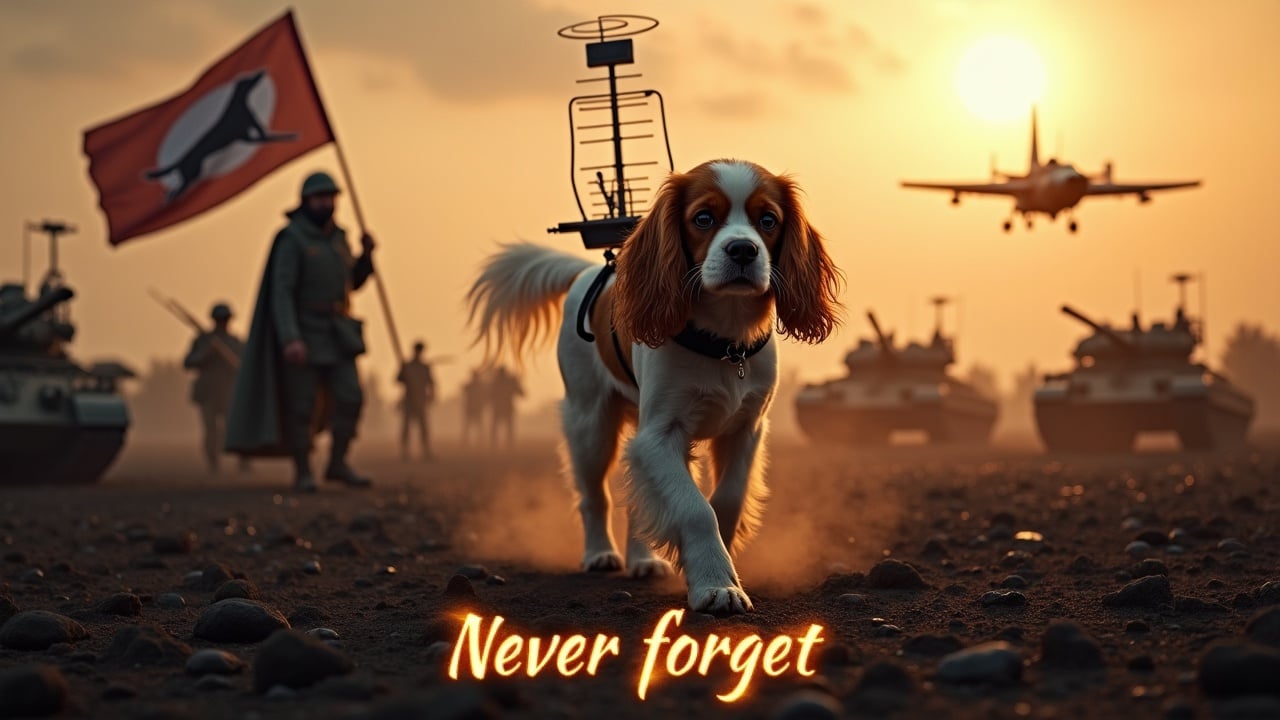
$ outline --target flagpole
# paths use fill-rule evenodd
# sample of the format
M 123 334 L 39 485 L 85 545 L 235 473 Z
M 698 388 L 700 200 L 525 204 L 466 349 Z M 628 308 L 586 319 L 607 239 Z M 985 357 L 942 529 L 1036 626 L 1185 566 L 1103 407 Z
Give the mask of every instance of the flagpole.
M 344 151 L 330 120 L 301 38 L 301 34 L 294 19 L 292 8 L 286 12 L 293 32 L 293 37 L 307 72 L 318 107 L 324 119 L 337 154 L 341 172 L 344 178 L 362 236 L 368 233 L 362 210 Z M 377 291 L 384 318 L 393 346 L 393 355 L 401 365 L 405 362 L 399 336 L 391 311 L 387 294 L 379 272 L 375 268 L 372 278 Z

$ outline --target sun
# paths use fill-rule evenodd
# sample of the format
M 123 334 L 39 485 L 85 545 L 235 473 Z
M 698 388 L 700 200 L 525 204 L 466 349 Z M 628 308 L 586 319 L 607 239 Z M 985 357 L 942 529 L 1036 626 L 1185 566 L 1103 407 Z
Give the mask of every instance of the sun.
M 975 115 L 988 121 L 1001 122 L 1026 117 L 1032 105 L 1040 101 L 1044 88 L 1045 76 L 1044 67 L 1038 54 L 1029 44 L 1015 38 L 1003 36 L 993 36 L 982 39 L 969 48 L 960 59 L 956 73 L 956 89 L 963 104 Z

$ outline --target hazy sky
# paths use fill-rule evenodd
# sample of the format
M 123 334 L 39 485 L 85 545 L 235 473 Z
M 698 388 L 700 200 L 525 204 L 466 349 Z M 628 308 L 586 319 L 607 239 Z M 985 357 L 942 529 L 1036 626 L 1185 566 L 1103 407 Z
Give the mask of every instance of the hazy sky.
M 1280 193 L 1280 44 L 1280 4 L 1271 0 L 1078 2 L 907 0 L 899 2 L 613 1 L 606 10 L 656 15 L 663 24 L 635 41 L 640 83 L 663 91 L 677 170 L 731 155 L 794 174 L 806 192 L 807 210 L 849 278 L 847 327 L 822 347 L 785 347 L 785 359 L 810 380 L 836 374 L 847 348 L 868 331 L 862 312 L 874 306 L 885 326 L 923 337 L 931 328 L 930 294 L 959 297 L 959 359 L 994 366 L 1003 376 L 1032 362 L 1044 370 L 1065 369 L 1082 328 L 1056 311 L 1064 300 L 1103 318 L 1124 323 L 1135 300 L 1135 272 L 1146 317 L 1171 314 L 1175 294 L 1167 275 L 1184 270 L 1208 273 L 1210 349 L 1216 361 L 1225 334 L 1240 320 L 1280 327 L 1280 237 L 1272 210 Z M 499 242 L 524 238 L 582 253 L 576 237 L 548 236 L 544 229 L 577 214 L 568 179 L 567 101 L 587 75 L 581 44 L 556 37 L 556 28 L 601 13 L 601 2 L 537 0 L 450 2 L 299 0 L 293 3 L 331 117 L 346 149 L 372 229 L 381 241 L 380 264 L 405 342 L 425 336 L 433 353 L 460 358 L 438 374 L 451 387 L 463 378 L 467 356 L 461 300 L 481 258 Z M 240 310 L 243 331 L 268 247 L 306 172 L 337 167 L 330 148 L 299 159 L 235 200 L 187 224 L 110 249 L 80 148 L 82 130 L 177 93 L 207 66 L 287 7 L 257 0 L 123 2 L 10 0 L 0 5 L 0 158 L 0 277 L 20 277 L 22 221 L 54 216 L 79 224 L 81 232 L 64 243 L 63 269 L 76 289 L 77 358 L 117 357 L 136 365 L 185 352 L 189 333 L 147 297 L 148 285 L 173 295 L 203 315 L 218 298 Z M 1070 237 L 1061 223 L 1005 235 L 998 229 L 1012 202 L 976 197 L 953 209 L 947 195 L 899 190 L 899 179 L 984 181 L 993 152 L 1004 170 L 1023 171 L 1028 148 L 1028 119 L 989 122 L 967 109 L 957 93 L 956 69 L 963 52 L 989 35 L 1010 35 L 1034 47 L 1045 65 L 1045 87 L 1040 105 L 1042 158 L 1056 154 L 1091 173 L 1112 159 L 1117 181 L 1204 179 L 1204 188 L 1156 196 L 1146 207 L 1131 199 L 1086 201 L 1080 208 L 1081 233 Z M 355 309 L 369 319 L 367 367 L 388 378 L 394 365 L 373 290 L 361 293 Z M 562 391 L 549 351 L 528 380 L 535 396 L 549 399 Z M 338 215 L 350 228 L 355 219 L 346 205 Z

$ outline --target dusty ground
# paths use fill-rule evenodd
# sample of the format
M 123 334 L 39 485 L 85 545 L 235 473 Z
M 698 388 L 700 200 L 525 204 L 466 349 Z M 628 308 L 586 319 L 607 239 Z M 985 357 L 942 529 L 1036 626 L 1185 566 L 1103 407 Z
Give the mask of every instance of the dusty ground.
M 21 610 L 46 610 L 73 617 L 90 637 L 36 652 L 0 649 L 0 671 L 39 662 L 56 666 L 70 683 L 68 715 L 100 717 L 518 717 L 615 718 L 717 716 L 771 717 L 803 687 L 828 693 L 844 716 L 947 717 L 1266 717 L 1280 706 L 1267 699 L 1210 699 L 1197 680 L 1201 656 L 1215 638 L 1242 638 L 1247 621 L 1266 604 L 1258 588 L 1280 577 L 1275 485 L 1280 478 L 1280 452 L 1209 458 L 1158 454 L 1084 461 L 1006 450 L 951 452 L 904 449 L 855 454 L 780 443 L 773 448 L 770 505 L 762 532 L 738 566 L 757 611 L 740 618 L 688 617 L 685 628 L 691 636 L 798 633 L 813 622 L 825 627 L 816 677 L 757 678 L 747 699 L 729 707 L 714 698 L 735 684 L 729 673 L 658 680 L 645 703 L 635 699 L 645 638 L 666 609 L 684 607 L 683 583 L 578 573 L 581 537 L 552 445 L 529 445 L 505 456 L 449 450 L 431 464 L 400 462 L 387 447 L 363 447 L 361 461 L 380 482 L 371 493 L 328 488 L 314 497 L 287 493 L 287 469 L 277 462 L 210 481 L 187 449 L 131 448 L 106 482 L 93 488 L 0 488 L 0 589 Z M 215 592 L 188 587 L 184 576 L 218 562 L 257 585 L 263 602 L 291 618 L 296 629 L 331 628 L 355 672 L 281 698 L 253 692 L 252 665 L 261 644 L 214 643 L 193 636 L 194 625 Z M 596 676 L 458 684 L 441 675 L 457 612 L 467 606 L 546 638 L 558 631 L 620 635 L 622 652 Z M 109 648 L 121 627 L 157 625 L 193 649 L 221 646 L 250 664 L 223 689 L 209 689 L 183 670 L 181 657 L 152 665 L 112 657 Z M 1008 682 L 950 683 L 936 677 L 943 654 L 993 640 L 1006 640 L 1022 657 L 1021 677 Z M 1102 598 L 1132 581 L 1136 561 L 1125 548 L 1142 533 L 1165 568 L 1174 599 L 1126 609 L 1105 605 Z M 1046 625 L 1059 617 L 1076 621 L 1101 649 L 1101 658 L 1076 671 L 1053 667 L 1041 657 Z M 885 556 L 910 563 L 929 587 L 880 590 L 865 574 Z M 472 580 L 476 601 L 445 597 L 446 586 L 461 566 L 480 564 L 506 582 Z M 121 591 L 141 598 L 141 616 L 104 614 L 98 603 Z M 1025 605 L 983 606 L 981 597 L 1006 583 L 1025 595 Z M 156 600 L 170 591 L 182 594 L 187 607 L 166 610 Z M 1159 541 L 1177 529 L 1181 554 Z M 1043 542 L 1015 539 L 1020 530 L 1040 533 Z M 169 541 L 193 533 L 193 547 Z M 302 571 L 318 559 L 320 574 Z

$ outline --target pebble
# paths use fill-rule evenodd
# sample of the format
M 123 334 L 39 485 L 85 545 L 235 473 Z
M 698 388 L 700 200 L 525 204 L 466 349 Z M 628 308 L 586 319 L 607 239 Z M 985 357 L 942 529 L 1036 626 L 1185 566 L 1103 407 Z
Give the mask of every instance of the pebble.
M 156 600 L 156 605 L 161 608 L 166 609 L 180 609 L 186 606 L 186 602 L 182 595 L 173 592 L 161 594 Z
M 1098 568 L 1097 563 L 1090 558 L 1082 555 L 1075 557 L 1067 569 L 1067 572 L 1071 574 L 1082 574 L 1094 571 Z
M 96 608 L 99 613 L 111 615 L 136 617 L 142 615 L 142 606 L 141 599 L 136 595 L 129 593 L 117 593 L 99 603 Z
M 980 600 L 983 607 L 1000 606 L 1025 606 L 1028 600 L 1024 594 L 1015 590 L 996 590 L 985 593 Z
M 323 641 L 334 641 L 340 639 L 340 635 L 334 630 L 322 627 L 318 627 L 306 631 L 306 634 Z
M 459 568 L 455 573 L 471 580 L 482 580 L 489 576 L 489 571 L 483 565 L 473 564 L 471 565 L 465 565 Z
M 1148 543 L 1144 541 L 1136 540 L 1126 545 L 1124 552 L 1135 559 L 1139 559 L 1148 557 L 1154 554 L 1154 548 Z
M 848 608 L 861 608 L 867 606 L 867 600 L 865 595 L 854 593 L 847 593 L 839 596 L 838 600 L 840 601 L 842 605 Z
M 61 672 L 53 666 L 39 664 L 13 667 L 0 671 L 0 717 L 46 717 L 61 713 L 66 706 L 69 693 L 69 684 Z
M 1045 665 L 1056 669 L 1077 670 L 1092 670 L 1105 667 L 1102 649 L 1098 642 L 1090 636 L 1076 623 L 1068 621 L 1058 621 L 1049 625 L 1041 640 L 1041 662 Z
M 1001 585 L 1003 588 L 1016 589 L 1026 588 L 1028 586 L 1028 582 L 1024 577 L 1015 574 L 1007 577 L 1002 580 Z
M 90 637 L 88 631 L 79 623 L 63 615 L 41 610 L 34 610 L 19 613 L 8 620 L 0 629 L 0 646 L 16 650 L 44 650 L 57 643 L 68 643 Z
M 1280 581 L 1270 581 L 1263 584 L 1256 593 L 1256 600 L 1259 604 L 1268 605 L 1280 604 Z M 1 612 L 0 617 L 4 617 Z
M 198 582 L 198 589 L 206 591 L 214 591 L 224 583 L 235 578 L 229 567 L 221 563 L 211 563 L 202 570 Z
M 183 586 L 189 588 L 198 589 L 202 583 L 203 577 L 203 572 L 198 570 L 189 572 L 184 577 L 183 582 Z
M 623 590 L 617 590 L 609 595 L 609 600 L 613 602 L 625 602 L 633 599 L 633 595 L 627 591 Z
M 1182 528 L 1173 528 L 1168 535 L 1168 540 L 1170 544 L 1185 545 L 1189 543 L 1194 539 L 1191 533 Z
M 1029 565 L 1032 559 L 1030 554 L 1024 551 L 1018 550 L 1010 550 L 1001 558 L 1000 565 L 1005 568 L 1016 568 Z
M 1169 572 L 1167 565 L 1162 561 L 1155 559 L 1145 559 L 1140 562 L 1132 566 L 1129 571 L 1132 578 L 1140 578 L 1158 575 L 1168 576 Z
M 451 577 L 444 592 L 445 597 L 457 599 L 477 599 L 477 596 L 470 580 L 464 576 L 457 574 Z
M 964 646 L 956 635 L 934 635 L 926 634 L 911 637 L 904 642 L 902 648 L 903 652 L 907 654 L 935 657 L 944 656 L 961 650 Z
M 166 630 L 157 626 L 144 625 L 124 627 L 117 631 L 111 643 L 103 655 L 103 660 L 130 666 L 137 665 L 180 665 L 184 663 L 192 651 L 190 647 L 173 636 Z
M 39 568 L 31 568 L 22 573 L 19 577 L 19 581 L 29 584 L 37 584 L 43 581 L 45 577 L 45 573 Z
M 1016 683 L 1021 679 L 1023 667 L 1021 656 L 1008 642 L 996 641 L 965 649 L 945 656 L 938 665 L 937 676 L 940 681 L 954 683 L 971 683 L 1004 685 Z
M 944 558 L 950 555 L 944 544 L 939 538 L 931 538 L 925 542 L 920 554 L 922 557 L 931 558 Z
M 485 583 L 489 585 L 499 585 L 497 586 L 505 585 L 507 581 L 503 576 L 498 575 L 490 575 L 485 579 Z
M 350 674 L 354 667 L 352 661 L 335 648 L 315 638 L 294 630 L 283 630 L 275 633 L 264 642 L 254 661 L 253 672 L 254 692 L 263 693 L 278 685 L 295 689 L 308 687 L 330 676 Z
M 1152 529 L 1148 529 L 1138 534 L 1134 539 L 1136 541 L 1144 542 L 1152 546 L 1163 546 L 1169 543 L 1169 539 L 1167 533 Z
M 880 589 L 924 589 L 928 587 L 915 568 L 908 564 L 894 559 L 887 559 L 879 562 L 871 569 L 867 576 L 867 582 L 870 587 Z
M 1139 620 L 1130 620 L 1125 627 L 1125 632 L 1129 634 L 1140 634 L 1150 632 L 1150 627 L 1145 621 Z
M 1280 694 L 1280 684 L 1275 681 L 1280 675 L 1280 652 L 1268 647 L 1252 644 L 1227 642 L 1212 646 L 1201 658 L 1198 678 L 1201 689 L 1208 695 L 1217 697 L 1258 694 L 1267 695 Z
M 329 620 L 328 614 L 313 606 L 301 606 L 294 610 L 287 619 L 291 627 L 301 627 L 305 626 L 316 627 Z
M 1247 552 L 1247 546 L 1240 541 L 1234 538 L 1227 538 L 1218 542 L 1217 546 L 1218 550 L 1230 553 L 1235 552 Z
M 1245 628 L 1245 633 L 1248 638 L 1261 644 L 1280 649 L 1280 607 L 1273 606 L 1262 611 L 1251 618 Z
M 771 716 L 772 720 L 836 720 L 842 716 L 843 709 L 838 701 L 827 693 L 809 689 L 805 689 L 793 693 L 782 699 L 777 706 Z
M 229 652 L 217 649 L 209 648 L 195 652 L 187 660 L 185 669 L 188 674 L 196 675 L 217 674 L 222 675 L 239 673 L 243 668 L 244 663 L 239 657 Z
M 877 626 L 873 632 L 873 636 L 878 637 L 895 637 L 900 636 L 903 632 L 902 628 L 896 625 L 886 623 Z
M 1126 607 L 1157 608 L 1163 606 L 1172 605 L 1174 600 L 1167 577 L 1160 575 L 1156 575 L 1135 580 L 1127 584 L 1119 591 L 1105 595 L 1102 604 L 1112 607 Z
M 305 574 L 312 575 L 319 575 L 322 571 L 322 567 L 318 560 L 309 560 L 303 563 L 302 570 Z
M 1186 550 L 1183 545 L 1170 544 L 1164 548 L 1165 553 L 1169 555 L 1178 556 L 1185 554 Z
M 215 602 L 230 598 L 240 598 L 254 600 L 261 600 L 261 594 L 256 585 L 247 579 L 232 579 L 219 586 L 215 593 L 213 598 Z
M 216 642 L 260 642 L 277 630 L 290 628 L 288 621 L 276 610 L 256 601 L 240 598 L 228 598 L 208 606 L 202 613 L 195 624 L 194 636 Z

